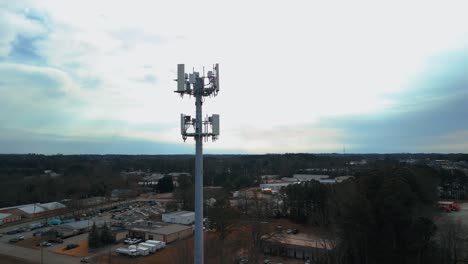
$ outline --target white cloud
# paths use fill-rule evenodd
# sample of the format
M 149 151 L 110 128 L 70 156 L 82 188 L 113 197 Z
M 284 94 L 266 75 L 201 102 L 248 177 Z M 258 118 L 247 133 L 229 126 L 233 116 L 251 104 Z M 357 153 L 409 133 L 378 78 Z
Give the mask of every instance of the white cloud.
M 176 89 L 173 80 L 177 63 L 186 63 L 188 68 L 195 66 L 198 70 L 217 62 L 221 64 L 221 91 L 218 98 L 205 100 L 205 113 L 220 113 L 222 122 L 222 139 L 212 146 L 220 149 L 239 148 L 249 151 L 330 151 L 340 148 L 340 132 L 329 128 L 312 128 L 320 119 L 347 114 L 364 114 L 381 111 L 399 104 L 398 99 L 389 96 L 410 89 L 414 81 L 424 73 L 430 59 L 449 50 L 466 47 L 467 33 L 464 2 L 454 2 L 450 5 L 429 1 L 378 3 L 370 1 L 334 2 L 297 1 L 290 3 L 279 1 L 238 1 L 232 2 L 206 1 L 137 1 L 127 2 L 105 1 L 26 1 L 0 12 L 0 24 L 7 26 L 0 33 L 0 57 L 8 54 L 16 37 L 21 34 L 46 36 L 34 42 L 37 53 L 47 61 L 43 68 L 19 68 L 21 75 L 26 70 L 48 74 L 64 80 L 63 89 L 67 90 L 68 96 L 80 101 L 66 125 L 57 129 L 68 135 L 120 135 L 148 140 L 179 142 L 178 116 L 180 112 L 193 114 L 193 100 L 179 100 L 171 91 Z M 20 14 L 28 12 L 27 7 L 47 16 L 48 29 Z M 109 120 L 110 124 L 95 126 L 102 120 Z M 18 87 L 26 84 L 18 82 L 13 86 Z
M 40 36 L 46 33 L 46 29 L 41 25 L 35 21 L 30 20 L 25 17 L 24 14 L 15 12 L 15 9 L 9 9 L 7 4 L 0 4 L 0 25 L 2 25 L 2 29 L 0 31 L 0 58 L 4 58 L 11 52 L 13 44 L 16 38 L 20 36 L 31 38 L 35 37 Z

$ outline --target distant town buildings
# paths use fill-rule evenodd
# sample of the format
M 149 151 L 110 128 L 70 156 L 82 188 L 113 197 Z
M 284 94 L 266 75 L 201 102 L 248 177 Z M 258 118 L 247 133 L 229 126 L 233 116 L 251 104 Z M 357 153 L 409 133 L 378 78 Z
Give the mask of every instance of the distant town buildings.
M 148 175 L 143 177 L 141 181 L 138 182 L 139 185 L 146 186 L 155 186 L 157 185 L 159 180 L 165 177 L 165 175 L 163 174 L 158 173 L 154 173 L 150 175 Z
M 295 174 L 294 173 L 293 178 L 300 182 L 305 182 L 313 180 L 319 181 L 321 180 L 328 179 L 329 177 L 329 175 L 322 175 L 304 174 Z
M 142 178 L 138 183 L 139 185 L 149 187 L 153 187 L 158 185 L 159 180 L 160 180 L 165 177 L 171 177 L 174 187 L 180 186 L 178 185 L 180 177 L 191 177 L 191 173 L 181 172 L 173 172 L 165 174 L 158 173 L 154 173 L 138 171 L 133 171 L 131 172 L 122 172 L 121 174 L 125 176 L 142 176 Z
M 298 184 L 311 181 L 316 181 L 323 184 L 334 184 L 342 182 L 349 179 L 354 178 L 353 176 L 339 176 L 331 179 L 329 175 L 325 175 L 303 174 L 294 174 L 292 178 L 288 178 L 284 177 L 279 180 L 270 180 L 266 183 L 261 183 L 259 187 L 263 192 L 267 192 L 276 193 L 280 191 L 283 188 L 292 184 Z
M 62 175 L 51 170 L 44 170 L 44 174 L 42 175 L 47 176 L 48 176 L 52 178 L 60 177 Z

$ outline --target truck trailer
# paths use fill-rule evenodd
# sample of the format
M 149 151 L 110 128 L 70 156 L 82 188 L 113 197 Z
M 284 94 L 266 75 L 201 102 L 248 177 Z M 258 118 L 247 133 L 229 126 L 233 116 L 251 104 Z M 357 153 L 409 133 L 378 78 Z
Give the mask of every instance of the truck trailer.
M 150 253 L 155 253 L 158 249 L 156 245 L 155 244 L 145 243 L 139 243 L 138 246 L 140 247 L 144 247 L 149 249 Z
M 152 244 L 156 246 L 157 250 L 159 250 L 165 248 L 166 244 L 164 241 L 148 240 L 144 243 L 151 244 Z
M 121 248 L 117 248 L 116 251 L 116 253 L 123 255 L 126 255 L 131 257 L 135 257 L 139 256 L 139 254 L 138 250 L 134 249 Z

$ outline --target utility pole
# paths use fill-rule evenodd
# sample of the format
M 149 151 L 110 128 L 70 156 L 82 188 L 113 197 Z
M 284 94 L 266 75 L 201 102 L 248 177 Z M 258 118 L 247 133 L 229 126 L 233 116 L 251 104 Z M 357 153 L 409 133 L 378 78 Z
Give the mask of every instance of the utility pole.
M 217 139 L 219 135 L 219 115 L 215 115 L 202 119 L 202 111 L 203 97 L 216 96 L 219 91 L 219 64 L 214 65 L 213 71 L 208 71 L 207 76 L 200 76 L 199 72 L 194 72 L 190 74 L 186 74 L 184 64 L 178 64 L 177 79 L 177 91 L 181 96 L 188 95 L 195 97 L 196 115 L 194 119 L 187 115 L 181 114 L 181 133 L 184 141 L 189 137 L 194 137 L 195 141 L 195 233 L 195 241 L 194 264 L 204 264 L 204 256 L 203 211 L 203 139 L 211 137 L 213 141 Z M 194 128 L 194 132 L 187 132 L 192 125 Z

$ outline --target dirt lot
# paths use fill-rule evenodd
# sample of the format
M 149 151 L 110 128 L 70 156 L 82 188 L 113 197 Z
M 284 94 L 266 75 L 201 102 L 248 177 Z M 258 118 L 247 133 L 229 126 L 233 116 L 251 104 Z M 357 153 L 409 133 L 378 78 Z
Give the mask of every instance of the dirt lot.
M 33 238 L 29 238 L 22 241 L 17 242 L 16 245 L 18 246 L 35 249 L 36 249 L 40 248 L 36 246 L 36 244 L 42 241 L 41 237 L 31 237 Z
M 66 245 L 64 245 L 54 250 L 55 253 L 71 256 L 78 257 L 83 257 L 89 255 L 88 250 L 88 241 L 86 240 L 84 240 L 77 243 L 78 247 L 72 249 L 66 250 L 65 251 Z

